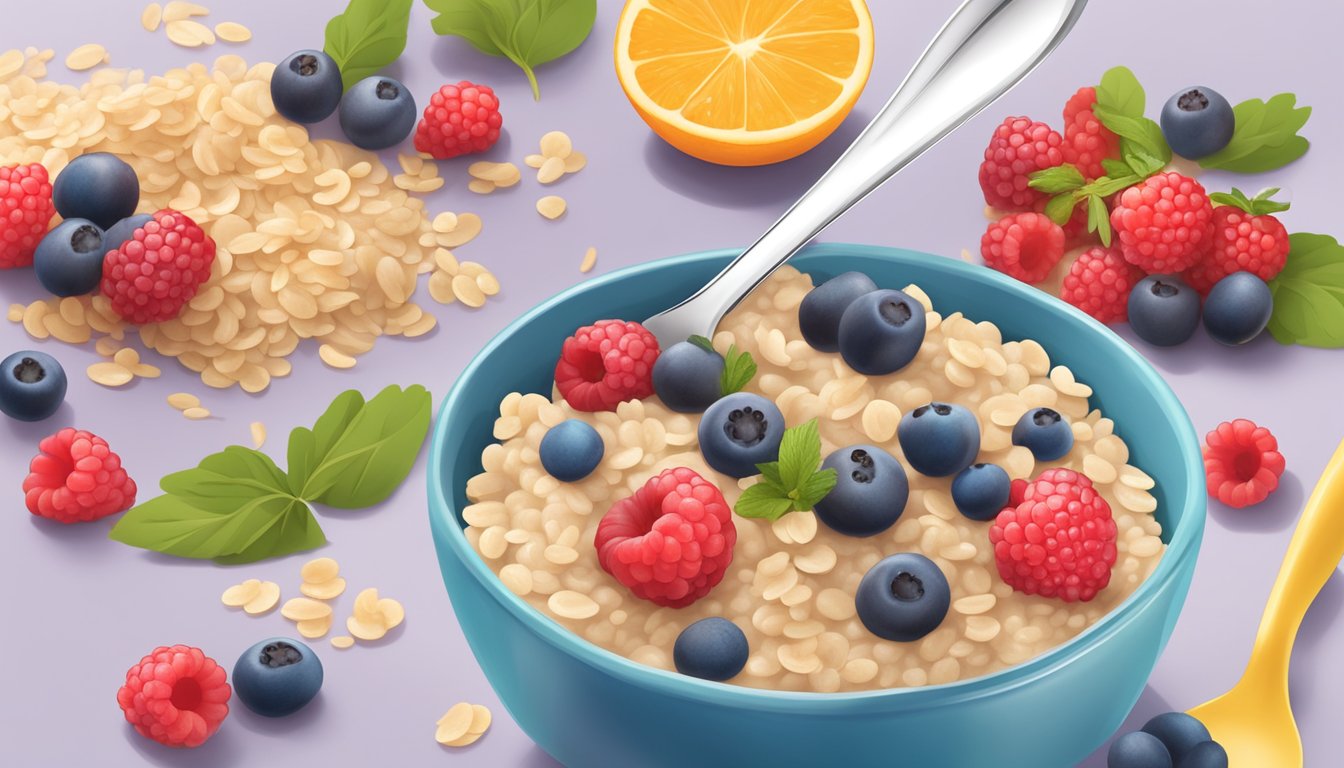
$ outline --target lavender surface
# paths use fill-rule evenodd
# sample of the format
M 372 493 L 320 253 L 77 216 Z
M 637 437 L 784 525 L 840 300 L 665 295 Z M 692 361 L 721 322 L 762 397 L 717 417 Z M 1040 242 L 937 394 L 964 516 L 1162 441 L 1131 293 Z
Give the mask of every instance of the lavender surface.
M 556 767 L 511 721 L 470 656 L 440 580 L 426 517 L 423 462 L 391 501 L 374 510 L 319 514 L 350 589 L 336 602 L 337 631 L 358 590 L 371 585 L 405 603 L 407 622 L 379 643 L 340 652 L 316 640 L 327 674 L 324 690 L 310 707 L 289 719 L 265 720 L 237 705 L 218 735 L 197 751 L 171 751 L 141 738 L 123 721 L 114 696 L 126 668 L 157 644 L 196 644 L 228 667 L 253 641 L 294 630 L 277 612 L 255 619 L 219 605 L 222 589 L 251 576 L 279 582 L 286 597 L 297 595 L 299 566 L 312 554 L 236 568 L 162 557 L 106 540 L 111 521 L 68 528 L 33 519 L 23 508 L 18 489 L 39 438 L 68 424 L 106 437 L 150 497 L 160 477 L 230 443 L 248 444 L 248 422 L 262 420 L 270 430 L 269 452 L 281 455 L 289 428 L 311 423 L 334 394 L 353 386 L 370 394 L 388 383 L 425 383 L 439 401 L 477 348 L 527 308 L 585 277 L 577 269 L 586 247 L 597 246 L 599 273 L 668 255 L 747 244 L 817 177 L 883 103 L 956 3 L 871 1 L 878 43 L 874 74 L 855 112 L 832 139 L 797 161 L 760 169 L 722 169 L 682 156 L 654 137 L 629 107 L 611 69 L 611 42 L 621 2 L 602 0 L 593 36 L 576 54 L 538 70 L 543 100 L 534 103 L 522 74 L 506 61 L 482 57 L 460 40 L 434 36 L 426 7 L 415 3 L 407 52 L 391 69 L 422 101 L 443 82 L 468 79 L 493 85 L 502 99 L 507 134 L 486 157 L 519 163 L 546 130 L 565 130 L 591 159 L 588 169 L 544 191 L 529 174 L 520 186 L 483 198 L 467 191 L 466 160 L 441 165 L 449 184 L 431 197 L 430 210 L 474 211 L 486 220 L 483 235 L 458 253 L 492 268 L 504 292 L 480 311 L 434 305 L 422 287 L 419 298 L 441 321 L 439 330 L 420 340 L 384 340 L 351 371 L 330 370 L 306 346 L 295 355 L 295 373 L 260 396 L 210 390 L 177 363 L 148 356 L 165 374 L 113 392 L 92 384 L 82 372 L 97 357 L 91 348 L 30 340 L 18 325 L 0 323 L 0 351 L 34 347 L 57 355 L 71 376 L 68 402 L 54 419 L 33 426 L 0 419 L 0 486 L 9 501 L 0 517 L 0 575 L 6 588 L 0 690 L 7 691 L 0 728 L 6 763 L 18 766 L 450 765 Z M 1150 117 L 1175 89 L 1200 82 L 1218 89 L 1233 101 L 1291 90 L 1316 110 L 1305 132 L 1316 144 L 1303 161 L 1262 178 L 1201 177 L 1210 188 L 1283 186 L 1295 205 L 1283 218 L 1290 230 L 1344 235 L 1337 170 L 1344 167 L 1344 94 L 1338 86 L 1337 35 L 1344 9 L 1303 0 L 1273 4 L 1097 0 L 1059 51 L 1019 88 L 976 118 L 827 231 L 825 239 L 908 247 L 954 257 L 977 246 L 985 225 L 975 173 L 986 138 L 1003 115 L 1025 114 L 1057 125 L 1067 96 L 1114 64 L 1128 64 L 1148 89 Z M 1173 350 L 1144 350 L 1181 397 L 1200 433 L 1236 416 L 1253 419 L 1276 432 L 1289 468 L 1279 492 L 1258 508 L 1238 511 L 1211 504 L 1207 533 L 1187 608 L 1131 719 L 1132 728 L 1159 711 L 1188 708 L 1236 682 L 1301 505 L 1344 432 L 1344 407 L 1338 399 L 1344 352 L 1281 347 L 1266 337 L 1242 349 L 1220 348 L 1200 333 L 1193 343 Z M 255 63 L 321 44 L 324 22 L 343 8 L 344 0 L 215 0 L 206 22 L 239 21 L 254 30 L 251 43 L 187 50 L 140 28 L 141 0 L 7 2 L 0 48 L 54 47 L 51 78 L 81 83 L 61 62 L 79 43 L 104 43 L 115 65 L 156 72 L 233 52 Z M 1335 715 L 1343 707 L 1344 577 L 1337 571 L 1309 613 L 1298 640 L 1291 686 L 1308 765 L 1328 765 L 1342 746 Z M 435 719 L 462 700 L 489 705 L 497 717 L 487 736 L 468 750 L 446 750 L 432 740 Z M 0 303 L 28 302 L 42 295 L 30 272 L 0 273 Z M 215 414 L 208 422 L 187 422 L 163 400 L 176 390 L 198 393 Z M 567 197 L 571 211 L 559 222 L 544 221 L 532 207 L 543 193 Z M 315 135 L 337 136 L 333 120 Z M 1101 752 L 1082 765 L 1104 766 Z

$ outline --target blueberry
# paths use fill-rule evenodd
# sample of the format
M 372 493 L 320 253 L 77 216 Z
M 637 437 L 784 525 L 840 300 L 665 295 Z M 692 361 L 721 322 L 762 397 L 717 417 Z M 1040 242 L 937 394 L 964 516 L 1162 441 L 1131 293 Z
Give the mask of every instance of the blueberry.
M 323 683 L 323 667 L 317 655 L 305 644 L 297 640 L 286 638 L 272 638 L 255 644 L 241 655 L 233 669 L 232 682 L 239 699 L 254 713 L 267 717 L 283 717 L 294 713 L 306 706 L 317 694 Z
M 675 411 L 686 413 L 702 412 L 722 396 L 721 379 L 726 361 L 713 349 L 691 341 L 677 343 L 662 351 L 654 364 L 652 375 L 655 392 L 667 407 Z
M 1228 145 L 1234 133 L 1235 119 L 1233 108 L 1225 98 L 1215 91 L 1206 87 L 1196 86 L 1181 91 L 1171 97 L 1164 106 L 1160 118 L 1161 127 L 1168 143 L 1175 153 L 1189 159 L 1198 159 L 1214 154 Z
M 1107 760 L 1107 768 L 1173 768 L 1173 761 L 1167 750 L 1157 738 L 1142 731 L 1135 731 L 1124 735 L 1113 741 L 1108 751 Z
M 866 375 L 880 375 L 892 373 L 908 365 L 916 356 L 925 337 L 926 321 L 924 307 L 903 292 L 895 290 L 878 290 L 864 295 L 853 301 L 843 314 L 839 325 L 838 342 L 840 354 L 851 368 Z
M 1200 320 L 1200 296 L 1178 277 L 1170 275 L 1150 275 L 1139 281 L 1131 291 L 1128 302 L 1129 322 L 1135 333 L 1143 340 L 1156 346 L 1174 346 L 1184 343 L 1192 336 Z
M 1011 481 L 1006 471 L 998 465 L 977 462 L 958 473 L 952 482 L 951 491 L 953 500 L 958 509 L 965 517 L 982 522 L 992 520 L 1008 505 L 1011 489 Z
M 888 640 L 908 642 L 920 639 L 938 627 L 946 616 L 950 603 L 950 588 L 946 577 L 932 561 L 923 555 L 912 553 L 902 553 L 887 557 L 876 564 L 864 575 L 855 597 L 857 613 L 862 622 L 873 634 Z
M 341 128 L 350 142 L 364 149 L 379 150 L 390 147 L 406 139 L 414 127 L 417 115 L 415 102 L 409 90 L 401 83 L 391 78 L 374 76 L 360 81 L 351 87 L 340 102 L 339 117 Z
M 117 249 L 123 244 L 134 236 L 135 230 L 141 228 L 148 222 L 154 219 L 151 214 L 137 214 L 120 220 L 103 234 L 103 245 L 105 252 Z
M 338 66 L 332 58 L 322 51 L 312 50 L 301 50 L 292 54 L 277 65 L 271 80 L 271 96 L 277 112 L 291 121 L 308 124 L 322 121 L 335 112 L 341 100 L 343 91 L 342 77 Z
M 772 401 L 753 393 L 739 392 L 718 399 L 702 416 L 698 429 L 698 439 L 703 457 L 708 465 L 716 471 L 737 478 L 752 476 L 759 473 L 756 465 L 777 460 L 779 448 L 785 429 L 785 423 L 781 412 Z
M 877 290 L 877 286 L 867 275 L 857 272 L 847 272 L 830 279 L 810 291 L 801 302 L 798 313 L 800 328 L 804 338 L 810 346 L 819 351 L 834 352 L 839 349 L 839 328 L 843 312 L 859 297 Z
M 898 438 L 908 464 L 924 475 L 938 477 L 954 475 L 973 463 L 979 451 L 980 443 L 980 430 L 975 416 L 964 406 L 934 402 L 917 408 L 903 416 L 898 427 Z
M 39 281 L 46 290 L 62 298 L 89 294 L 97 289 L 102 277 L 103 258 L 106 251 L 103 231 L 90 221 L 83 219 L 67 219 L 43 237 L 34 253 L 34 271 Z
M 713 681 L 726 681 L 736 676 L 744 667 L 749 657 L 749 646 L 746 636 L 736 624 L 724 618 L 713 617 L 700 620 L 686 627 L 680 634 L 674 644 L 673 652 L 675 668 L 682 674 Z
M 1216 342 L 1231 346 L 1245 344 L 1260 335 L 1266 327 L 1273 312 L 1273 296 L 1267 284 L 1256 275 L 1245 271 L 1234 273 L 1218 281 L 1209 292 L 1203 307 L 1203 322 L 1208 333 Z
M 54 414 L 63 402 L 67 389 L 67 377 L 59 362 L 47 354 L 34 351 L 21 351 L 11 355 L 0 362 L 0 410 L 8 416 L 19 421 L 40 421 Z
M 542 466 L 552 477 L 565 482 L 575 482 L 588 476 L 598 465 L 604 456 L 604 445 L 600 436 L 592 426 L 582 420 L 570 419 L 560 423 L 549 429 L 540 442 L 539 453 Z
M 1074 436 L 1069 422 L 1059 413 L 1052 408 L 1040 407 L 1026 411 L 1013 428 L 1011 440 L 1014 445 L 1027 447 L 1037 461 L 1054 461 L 1068 454 L 1074 443 Z
M 1157 738 L 1164 746 L 1177 766 L 1183 766 L 1186 755 L 1199 744 L 1212 740 L 1208 730 L 1198 719 L 1182 712 L 1170 712 L 1155 716 L 1146 723 L 1141 730 Z
M 905 471 L 896 458 L 883 449 L 870 445 L 856 445 L 834 451 L 824 460 L 823 467 L 837 470 L 837 483 L 827 496 L 815 505 L 814 511 L 819 519 L 831 528 L 842 534 L 859 537 L 873 536 L 889 528 L 901 515 L 908 499 L 909 487 Z
M 140 185 L 134 169 L 120 158 L 108 153 L 99 152 L 81 155 L 70 162 L 57 176 L 53 184 L 53 203 L 63 219 L 87 219 L 102 229 L 107 229 L 122 219 L 133 214 L 140 201 Z
M 1229 759 L 1227 753 L 1223 747 L 1214 741 L 1207 741 L 1193 747 L 1178 764 L 1176 768 L 1229 768 Z

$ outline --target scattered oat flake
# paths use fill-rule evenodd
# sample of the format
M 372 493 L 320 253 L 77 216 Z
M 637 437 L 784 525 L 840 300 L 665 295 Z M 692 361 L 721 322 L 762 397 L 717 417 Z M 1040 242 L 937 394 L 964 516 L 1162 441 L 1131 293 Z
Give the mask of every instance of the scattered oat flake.
M 564 215 L 567 209 L 567 203 L 563 197 L 551 195 L 540 198 L 536 204 L 536 208 L 539 214 L 550 220 L 554 220 Z
M 480 179 L 473 179 L 468 184 L 468 190 L 476 194 L 487 195 L 493 193 L 497 187 L 496 183 L 488 180 Z
M 344 635 L 336 636 L 331 638 L 330 642 L 333 647 L 339 649 L 347 649 L 352 647 L 355 642 L 354 638 Z
M 566 174 L 574 174 L 584 169 L 587 164 L 587 158 L 584 153 L 575 151 L 565 159 L 564 170 Z
M 199 22 L 191 20 L 179 20 L 169 22 L 166 27 L 167 35 L 170 41 L 182 47 L 197 47 L 214 44 L 216 40 L 215 34 L 210 28 Z
M 261 585 L 260 579 L 248 579 L 241 583 L 228 588 L 223 592 L 221 599 L 224 605 L 231 607 L 241 607 L 253 600 L 260 591 Z
M 524 163 L 531 168 L 540 169 L 547 159 L 546 155 L 538 154 L 530 154 L 525 157 Z
M 181 415 L 190 420 L 203 420 L 211 417 L 211 412 L 206 408 L 198 406 L 184 409 Z
M 272 611 L 279 601 L 280 595 L 280 589 L 277 583 L 269 581 L 262 581 L 259 586 L 258 591 L 247 603 L 243 605 L 243 610 L 250 615 L 260 615 Z
M 105 63 L 109 58 L 106 50 L 101 44 L 90 43 L 79 46 L 66 57 L 65 62 L 67 68 L 76 71 L 84 71 Z
M 319 619 L 300 621 L 296 622 L 296 628 L 300 635 L 306 638 L 311 639 L 319 638 L 327 634 L 330 629 L 332 622 L 331 616 Z
M 153 32 L 157 31 L 163 19 L 163 8 L 158 2 L 152 2 L 147 5 L 142 12 L 141 17 L 141 24 L 146 31 Z
M 184 411 L 191 408 L 199 407 L 201 403 L 198 397 L 189 393 L 180 392 L 171 394 L 167 398 L 168 404 L 177 410 Z
M 556 157 L 549 157 L 542 165 L 538 171 L 537 178 L 540 183 L 549 185 L 559 180 L 565 173 L 565 163 L 564 159 Z
M 11 304 L 8 310 L 7 317 L 10 322 L 20 322 L 23 320 L 25 309 L 24 305 L 15 303 L 17 304 Z
M 90 365 L 87 370 L 87 375 L 93 382 L 102 386 L 115 388 L 130 383 L 134 377 L 131 371 L 114 362 L 104 362 Z
M 173 0 L 165 5 L 162 15 L 164 21 L 170 22 L 182 20 L 197 16 L 204 16 L 209 14 L 209 9 L 199 4 L 177 0 Z
M 330 367 L 340 369 L 348 369 L 354 367 L 356 360 L 354 357 L 343 352 L 328 344 L 324 344 L 319 346 L 319 358 Z
M 261 449 L 265 443 L 267 435 L 265 426 L 261 421 L 253 422 L 249 425 L 250 433 L 254 449 Z
M 305 597 L 294 597 L 285 602 L 281 609 L 281 616 L 296 622 L 310 621 L 330 618 L 332 614 L 332 607 L 323 602 Z
M 542 155 L 549 159 L 553 157 L 563 159 L 569 156 L 573 152 L 572 141 L 568 135 L 561 131 L 551 131 L 542 136 L 539 143 Z
M 217 37 L 225 42 L 238 43 L 246 42 L 252 38 L 252 33 L 250 29 L 243 25 L 235 22 L 221 22 L 215 26 L 214 31 Z
M 304 582 L 317 583 L 325 582 L 335 578 L 339 575 L 339 562 L 329 557 L 320 557 L 309 561 L 302 566 L 300 572 L 300 577 Z
M 589 247 L 586 252 L 580 265 L 580 269 L 581 273 L 588 273 L 595 267 L 597 259 L 597 249 L 594 247 Z
M 347 584 L 344 578 L 336 577 L 323 582 L 303 582 L 300 586 L 300 592 L 307 597 L 320 600 L 332 600 L 339 596 L 345 591 Z
M 435 739 L 441 744 L 447 745 L 469 734 L 474 717 L 474 710 L 469 702 L 461 702 L 454 705 L 437 721 Z

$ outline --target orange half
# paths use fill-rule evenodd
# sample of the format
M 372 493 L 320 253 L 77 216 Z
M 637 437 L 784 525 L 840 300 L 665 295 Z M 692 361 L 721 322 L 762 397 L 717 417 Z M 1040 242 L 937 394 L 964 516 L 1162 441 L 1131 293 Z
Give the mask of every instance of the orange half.
M 864 0 L 628 0 L 619 22 L 615 47 L 616 69 L 623 89 L 638 113 L 658 135 L 683 152 L 707 161 L 727 165 L 759 165 L 783 161 L 808 151 L 830 135 L 851 111 L 870 75 L 874 48 L 871 16 Z

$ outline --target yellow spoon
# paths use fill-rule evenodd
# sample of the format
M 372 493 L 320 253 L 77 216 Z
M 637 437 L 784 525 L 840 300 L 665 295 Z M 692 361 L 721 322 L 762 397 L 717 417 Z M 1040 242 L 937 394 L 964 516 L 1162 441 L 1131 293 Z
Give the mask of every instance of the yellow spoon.
M 1301 516 L 1265 610 L 1247 668 L 1239 682 L 1225 694 L 1190 710 L 1189 714 L 1201 720 L 1228 753 L 1230 768 L 1302 768 L 1304 759 L 1300 736 L 1292 713 L 1288 687 L 1289 664 L 1295 638 L 1306 611 L 1344 556 L 1344 446 L 1342 442 L 1322 475 Z

